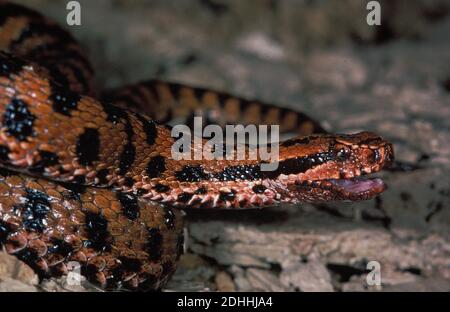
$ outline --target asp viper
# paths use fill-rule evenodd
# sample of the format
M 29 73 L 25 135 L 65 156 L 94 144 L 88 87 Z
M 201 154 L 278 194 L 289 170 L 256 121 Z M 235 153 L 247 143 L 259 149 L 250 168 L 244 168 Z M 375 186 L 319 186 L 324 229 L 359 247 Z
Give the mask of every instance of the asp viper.
M 173 273 L 183 245 L 182 216 L 179 208 L 255 208 L 282 203 L 315 202 L 334 200 L 361 200 L 373 198 L 386 188 L 379 178 L 361 179 L 361 175 L 377 172 L 393 161 L 393 146 L 378 135 L 367 132 L 352 134 L 327 134 L 318 123 L 301 113 L 253 101 L 241 99 L 224 93 L 154 80 L 106 92 L 101 97 L 92 86 L 93 69 L 74 38 L 55 23 L 32 10 L 9 2 L 0 3 L 0 242 L 7 252 L 16 256 L 34 269 L 41 278 L 66 274 L 73 269 L 70 261 L 77 261 L 87 279 L 107 289 L 153 290 L 162 288 Z M 166 121 L 184 116 L 189 120 L 200 112 L 204 116 L 222 116 L 221 123 L 264 124 L 280 124 L 282 132 L 298 132 L 299 136 L 279 144 L 279 167 L 274 171 L 261 171 L 262 160 L 176 160 L 171 157 L 171 147 L 175 140 Z

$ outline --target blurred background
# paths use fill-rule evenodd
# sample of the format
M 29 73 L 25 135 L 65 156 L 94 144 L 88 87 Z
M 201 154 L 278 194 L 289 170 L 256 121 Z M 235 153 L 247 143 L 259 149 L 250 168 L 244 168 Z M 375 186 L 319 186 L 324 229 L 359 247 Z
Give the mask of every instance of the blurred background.
M 366 24 L 366 0 L 190 0 L 109 0 L 81 1 L 81 26 L 66 26 L 66 1 L 46 0 L 17 1 L 34 8 L 58 21 L 77 37 L 90 56 L 96 70 L 98 87 L 103 88 L 155 77 L 224 91 L 300 110 L 321 121 L 328 130 L 336 132 L 375 131 L 394 143 L 397 159 L 410 165 L 382 174 L 390 188 L 381 197 L 367 202 L 272 208 L 258 211 L 187 211 L 188 252 L 181 260 L 180 267 L 168 288 L 172 290 L 301 291 L 395 291 L 450 290 L 450 120 L 450 0 L 399 0 L 379 1 L 382 9 L 380 27 Z M 368 286 L 366 282 L 366 263 L 373 259 L 381 264 L 382 286 Z M 42 287 L 54 290 L 56 284 L 49 282 Z

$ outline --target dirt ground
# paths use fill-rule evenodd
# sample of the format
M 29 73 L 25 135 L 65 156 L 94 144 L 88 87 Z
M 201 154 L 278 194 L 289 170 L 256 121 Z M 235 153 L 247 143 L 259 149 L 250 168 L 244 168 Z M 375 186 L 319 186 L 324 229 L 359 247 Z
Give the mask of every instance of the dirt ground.
M 450 5 L 448 1 L 380 1 L 383 9 L 381 26 L 367 26 L 365 1 L 353 0 L 340 1 L 240 0 L 146 1 L 101 0 L 82 2 L 82 25 L 69 27 L 87 50 L 96 68 L 99 89 L 153 77 L 208 87 L 301 110 L 321 121 L 326 128 L 336 132 L 375 131 L 394 143 L 397 160 L 411 164 L 408 171 L 399 170 L 381 173 L 390 188 L 380 197 L 366 202 L 280 207 L 251 211 L 186 211 L 187 251 L 166 290 L 297 291 L 450 291 L 450 39 Z M 0 253 L 0 290 L 85 290 L 67 288 L 62 280 L 47 280 L 38 286 L 34 274 L 11 257 Z M 65 1 L 19 1 L 33 7 L 63 23 L 66 17 Z M 368 261 L 378 261 L 381 266 L 381 286 L 369 286 L 366 281 Z

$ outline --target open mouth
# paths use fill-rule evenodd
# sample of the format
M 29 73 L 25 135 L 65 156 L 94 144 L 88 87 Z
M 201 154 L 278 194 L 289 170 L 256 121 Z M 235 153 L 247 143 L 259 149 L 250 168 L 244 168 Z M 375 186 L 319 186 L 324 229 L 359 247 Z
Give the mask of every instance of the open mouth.
M 370 199 L 379 195 L 386 189 L 386 185 L 381 178 L 373 178 L 362 176 L 344 179 L 328 179 L 320 180 L 298 181 L 294 184 L 297 191 L 303 191 L 306 189 L 315 193 L 316 197 L 319 196 L 323 201 L 340 200 L 348 200 L 353 201 Z

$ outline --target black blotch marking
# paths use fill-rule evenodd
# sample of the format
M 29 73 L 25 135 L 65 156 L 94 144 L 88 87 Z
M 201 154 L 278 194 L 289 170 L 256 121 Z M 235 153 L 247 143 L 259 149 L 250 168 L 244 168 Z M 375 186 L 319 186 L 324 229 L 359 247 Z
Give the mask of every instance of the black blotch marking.
M 102 105 L 103 109 L 107 115 L 107 121 L 112 122 L 110 123 L 117 124 L 121 119 L 125 120 L 128 120 L 128 116 L 126 112 L 121 108 L 113 105 L 109 103 L 102 102 Z
M 142 263 L 139 259 L 122 256 L 121 255 L 118 259 L 120 260 L 122 269 L 128 272 L 139 272 L 141 268 L 142 264 Z
M 165 212 L 164 217 L 164 222 L 168 229 L 173 229 L 175 225 L 175 218 L 176 220 L 175 214 L 172 209 L 168 207 L 164 207 Z
M 1 161 L 5 161 L 9 160 L 9 156 L 7 155 L 11 152 L 10 151 L 9 147 L 4 145 L 0 145 L 0 159 Z
M 157 136 L 158 133 L 156 125 L 152 120 L 148 120 L 146 119 L 142 116 L 138 114 L 136 114 L 136 115 L 142 124 L 144 132 L 145 132 L 146 136 L 146 141 L 149 145 L 153 145 Z
M 77 105 L 81 98 L 78 94 L 70 91 L 52 82 L 51 87 L 51 94 L 50 98 L 53 104 L 53 110 L 58 113 L 68 116 L 70 116 L 70 112 L 75 109 L 77 109 Z M 57 73 L 53 70 L 51 74 L 59 77 Z
M 36 272 L 40 279 L 41 279 L 48 276 L 47 272 L 43 271 L 37 264 L 37 262 L 40 258 L 37 252 L 36 251 L 29 248 L 25 248 L 14 254 L 17 258 L 25 263 L 29 266 Z
M 3 115 L 2 122 L 6 128 L 6 132 L 16 138 L 20 141 L 25 141 L 27 137 L 34 136 L 33 125 L 36 118 L 33 114 L 29 111 L 26 103 L 19 99 L 14 98 L 6 107 Z
M 158 228 L 147 228 L 147 234 L 148 232 L 147 240 L 145 246 L 145 248 L 148 254 L 149 254 L 148 259 L 152 261 L 156 261 L 160 259 L 161 258 L 162 248 L 162 242 L 163 238 Z
M 63 240 L 54 238 L 53 237 L 51 241 L 53 245 L 49 247 L 48 248 L 48 253 L 57 254 L 61 255 L 65 257 L 69 255 L 73 250 L 73 246 Z
M 110 244 L 111 238 L 110 234 L 108 230 L 108 222 L 104 216 L 90 212 L 86 212 L 85 217 L 85 226 L 87 234 L 88 239 L 85 243 L 85 247 L 92 248 L 97 251 L 109 251 L 111 248 Z
M 78 158 L 79 163 L 84 166 L 91 165 L 95 161 L 99 160 L 100 144 L 99 132 L 98 129 L 92 128 L 85 128 L 85 131 L 78 138 L 76 145 L 76 151 Z
M 118 257 L 119 262 L 111 271 L 111 274 L 107 277 L 105 289 L 110 290 L 116 290 L 119 288 L 128 288 L 128 283 L 121 280 L 127 273 L 134 272 L 139 272 L 142 266 L 142 262 L 139 259 L 122 256 Z M 91 275 L 95 275 L 97 271 L 95 267 Z
M 87 186 L 81 185 L 81 184 L 62 182 L 57 182 L 60 184 L 67 190 L 63 192 L 63 194 L 67 199 L 80 200 L 82 194 L 86 193 Z
M 22 69 L 22 68 L 25 64 L 26 63 L 22 61 L 13 57 L 9 54 L 5 52 L 0 52 L 0 75 L 2 76 L 6 76 L 8 77 L 13 74 L 18 74 Z M 0 17 L 0 26 L 1 24 L 1 15 Z
M 181 170 L 176 172 L 175 175 L 178 181 L 185 182 L 198 182 L 202 180 L 205 180 L 209 178 L 209 175 L 205 173 L 202 167 L 200 166 L 193 166 L 187 165 Z
M 207 193 L 207 189 L 206 188 L 202 186 L 203 187 L 200 187 L 193 193 L 199 195 L 205 194 Z
M 44 172 L 45 168 L 59 164 L 59 158 L 55 153 L 47 151 L 42 151 L 42 149 L 39 153 L 41 159 L 35 164 L 29 168 L 29 171 L 32 172 L 40 173 Z
M 120 156 L 119 167 L 119 174 L 121 175 L 125 175 L 131 167 L 135 159 L 136 154 L 136 150 L 135 147 L 130 140 L 129 140 L 127 144 L 125 146 L 123 151 Z
M 126 217 L 131 220 L 134 220 L 138 218 L 140 214 L 140 209 L 138 204 L 138 200 L 136 196 L 132 194 L 127 193 L 117 192 L 117 198 L 121 204 L 123 209 L 123 212 Z
M 245 180 L 249 180 L 258 179 L 263 176 L 259 165 L 240 165 L 238 166 L 234 166 L 226 167 L 223 171 L 213 174 L 213 177 L 221 181 Z
M 47 221 L 46 221 L 48 213 L 51 209 L 50 199 L 47 194 L 35 189 L 26 188 L 25 191 L 24 203 L 17 206 L 15 208 L 21 211 L 23 226 L 24 224 L 25 229 L 42 233 L 47 225 Z
M 183 203 L 187 202 L 192 198 L 193 194 L 185 192 L 184 192 L 179 195 L 178 196 L 177 201 L 179 202 L 183 202 Z
M 164 193 L 170 190 L 170 187 L 166 185 L 160 184 L 159 183 L 154 186 L 154 188 L 155 190 L 160 193 Z
M 220 192 L 219 199 L 222 201 L 231 201 L 235 199 L 235 191 L 231 190 L 233 191 L 227 192 Z
M 84 175 L 78 175 L 74 177 L 73 182 L 77 184 L 82 184 L 83 186 L 86 182 L 86 176 Z
M 265 193 L 264 192 L 266 189 L 267 188 L 263 185 L 260 184 L 253 186 L 252 190 L 256 193 L 259 194 Z
M 162 156 L 158 155 L 151 158 L 147 165 L 147 173 L 150 178 L 155 178 L 160 176 L 166 169 L 165 162 L 165 158 Z
M 99 180 L 99 184 L 103 185 L 108 183 L 107 176 L 109 174 L 109 170 L 105 168 L 98 171 L 96 176 Z
M 133 178 L 129 177 L 125 177 L 124 181 L 124 185 L 130 187 L 132 187 L 134 183 L 134 182 Z

